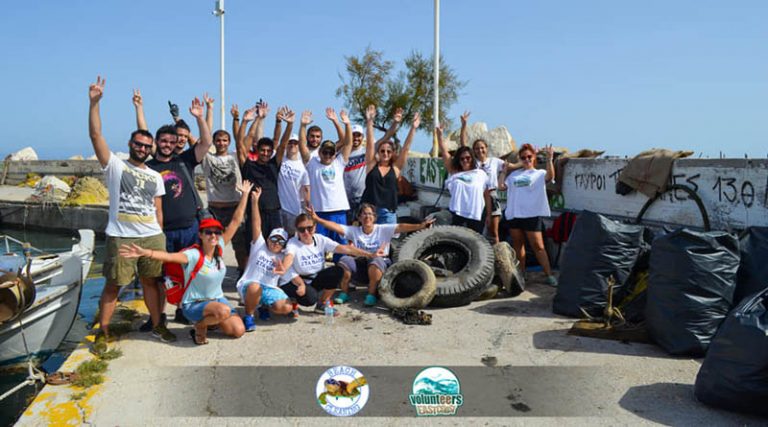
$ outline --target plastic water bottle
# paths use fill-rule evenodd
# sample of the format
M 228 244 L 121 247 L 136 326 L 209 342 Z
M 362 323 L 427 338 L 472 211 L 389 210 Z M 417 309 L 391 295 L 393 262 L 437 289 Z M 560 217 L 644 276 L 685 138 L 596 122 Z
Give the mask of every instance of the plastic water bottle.
M 325 302 L 324 312 L 326 325 L 333 325 L 334 319 L 334 311 L 333 304 L 330 299 Z
M 298 318 L 299 316 L 298 303 L 294 301 L 292 304 L 292 314 L 293 318 Z

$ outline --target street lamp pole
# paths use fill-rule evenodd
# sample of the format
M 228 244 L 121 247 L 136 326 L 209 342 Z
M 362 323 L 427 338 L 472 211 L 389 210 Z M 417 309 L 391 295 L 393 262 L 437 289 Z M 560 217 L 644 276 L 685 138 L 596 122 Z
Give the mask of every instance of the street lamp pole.
M 224 47 L 224 12 L 225 14 L 224 5 L 224 0 L 216 0 L 215 5 L 214 15 L 220 18 L 220 114 L 221 122 L 220 129 L 226 129 L 225 104 L 225 71 L 224 58 L 225 54 Z
M 435 128 L 440 124 L 439 110 L 439 75 L 440 69 L 439 28 L 439 14 L 440 0 L 434 0 L 434 51 L 433 55 L 434 59 L 434 90 L 433 88 L 434 96 L 433 124 L 433 128 Z M 433 145 L 431 153 L 431 157 L 435 157 L 439 154 L 436 133 L 433 133 Z

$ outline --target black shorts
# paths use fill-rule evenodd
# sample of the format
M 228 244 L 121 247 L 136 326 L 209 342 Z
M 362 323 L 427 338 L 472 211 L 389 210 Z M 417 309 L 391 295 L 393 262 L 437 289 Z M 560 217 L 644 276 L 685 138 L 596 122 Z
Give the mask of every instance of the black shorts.
M 507 220 L 507 224 L 510 229 L 520 229 L 526 231 L 543 231 L 543 221 L 541 216 L 535 216 L 537 217 L 521 218 L 516 218 L 509 220 Z

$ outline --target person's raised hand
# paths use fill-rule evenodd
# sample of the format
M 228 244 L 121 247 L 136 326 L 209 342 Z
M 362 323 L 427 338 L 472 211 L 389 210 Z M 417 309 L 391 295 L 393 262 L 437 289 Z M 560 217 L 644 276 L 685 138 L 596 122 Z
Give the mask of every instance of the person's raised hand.
M 251 181 L 247 180 L 243 180 L 241 184 L 236 184 L 236 190 L 240 191 L 242 193 L 240 194 L 245 194 L 250 193 L 253 188 L 254 184 Z
M 338 120 L 335 110 L 331 107 L 328 107 L 325 110 L 326 118 L 333 122 L 339 121 Z
M 443 125 L 444 124 L 440 123 L 439 124 L 435 126 L 435 133 L 438 138 L 442 138 L 443 136 Z
M 275 118 L 276 118 L 277 121 L 281 121 L 284 120 L 285 110 L 288 107 L 282 106 L 277 109 Z
M 262 188 L 257 186 L 253 187 L 250 193 L 252 202 L 258 202 L 258 201 L 261 196 L 262 192 Z
M 413 117 L 412 122 L 412 127 L 417 130 L 420 125 L 421 121 L 421 116 L 419 112 L 416 112 Z
M 257 115 L 257 107 L 253 107 L 246 110 L 243 117 L 243 121 L 254 121 Z
M 312 123 L 312 112 L 308 110 L 306 110 L 302 112 L 300 120 L 301 125 L 307 125 L 311 123 Z
M 262 119 L 266 118 L 269 112 L 269 107 L 268 103 L 264 101 L 260 101 L 257 105 L 257 111 L 258 117 Z
M 213 106 L 215 100 L 212 98 L 208 96 L 207 92 L 206 91 L 203 95 L 203 100 L 207 107 L 210 108 Z
M 545 152 L 548 160 L 553 160 L 554 154 L 554 149 L 551 143 L 547 146 L 545 146 Z
M 281 275 L 285 274 L 286 270 L 286 269 L 281 259 L 276 257 L 273 257 L 273 264 L 274 266 L 273 273 L 277 275 Z
M 469 117 L 471 113 L 468 110 L 464 112 L 460 117 L 462 125 L 466 125 Z
M 97 81 L 89 86 L 89 98 L 92 103 L 98 103 L 100 100 L 102 98 L 106 80 L 101 78 L 100 76 L 97 76 Z
M 202 117 L 204 112 L 203 107 L 203 103 L 196 97 L 192 100 L 192 104 L 189 111 L 193 116 L 197 118 L 201 118 Z
M 350 124 L 350 119 L 348 114 L 346 110 L 342 109 L 339 114 L 340 118 L 342 123 L 346 124 Z
M 295 119 L 295 112 L 286 106 L 285 105 L 285 110 L 283 118 L 283 120 L 287 122 L 288 123 L 294 123 Z
M 311 205 L 307 205 L 305 208 L 306 213 L 314 220 L 316 221 L 319 217 L 314 209 Z
M 371 122 L 375 119 L 376 113 L 376 109 L 375 105 L 371 104 L 366 108 L 365 113 L 365 118 L 367 122 Z
M 132 100 L 133 104 L 136 108 L 143 106 L 143 100 L 139 89 L 134 89 L 133 92 Z
M 173 103 L 169 100 L 168 102 L 170 114 L 171 114 L 173 119 L 176 120 L 179 116 L 179 109 L 178 105 Z
M 399 125 L 402 121 L 404 112 L 403 108 L 399 107 L 395 110 L 393 117 L 394 122 L 398 123 Z
M 238 105 L 236 104 L 232 104 L 232 106 L 230 110 L 230 114 L 235 118 L 238 118 L 240 114 L 239 111 Z

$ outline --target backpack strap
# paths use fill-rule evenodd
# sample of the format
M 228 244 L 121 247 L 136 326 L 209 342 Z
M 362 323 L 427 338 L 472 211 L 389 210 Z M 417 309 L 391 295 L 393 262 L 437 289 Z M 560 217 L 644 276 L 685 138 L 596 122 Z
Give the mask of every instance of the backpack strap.
M 190 284 L 192 280 L 196 277 L 197 274 L 201 269 L 203 265 L 205 256 L 201 248 L 197 247 L 198 250 L 200 254 L 200 256 L 193 269 L 190 273 L 189 279 L 188 280 L 184 288 L 186 290 Z

